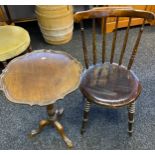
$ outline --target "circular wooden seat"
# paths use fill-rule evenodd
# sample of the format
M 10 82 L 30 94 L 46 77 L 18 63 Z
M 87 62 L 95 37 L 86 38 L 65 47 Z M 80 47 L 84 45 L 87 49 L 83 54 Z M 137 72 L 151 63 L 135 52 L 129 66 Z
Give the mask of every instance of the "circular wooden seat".
M 50 50 L 38 50 L 19 57 L 11 61 L 3 72 L 1 79 L 1 88 L 4 92 L 7 98 L 11 101 L 17 103 L 23 103 L 32 105 L 36 104 L 41 106 L 50 104 L 55 102 L 56 100 L 61 99 L 66 95 L 74 90 L 79 86 L 81 73 L 82 71 L 82 67 L 80 63 L 75 59 L 68 54 L 67 53 Z
M 141 86 L 139 81 L 135 74 L 130 70 L 127 70 L 126 67 L 122 66 L 123 65 L 119 66 L 118 64 L 103 63 L 105 64 L 99 64 L 92 66 L 87 70 L 84 72 L 81 83 L 80 88 L 81 90 L 87 98 L 93 102 L 94 101 L 99 104 L 112 107 L 117 107 L 121 106 L 126 105 L 134 101 L 139 95 L 141 90 Z
M 8 59 L 12 58 L 20 54 L 25 51 L 28 47 L 30 43 L 30 38 L 28 32 L 24 29 L 20 27 L 16 26 L 8 25 L 4 26 L 0 26 L 0 61 L 4 61 Z

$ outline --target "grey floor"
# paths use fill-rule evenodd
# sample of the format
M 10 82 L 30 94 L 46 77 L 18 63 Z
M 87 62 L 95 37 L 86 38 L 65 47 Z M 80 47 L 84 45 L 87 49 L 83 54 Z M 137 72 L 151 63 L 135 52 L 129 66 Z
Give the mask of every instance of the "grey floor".
M 62 106 L 65 110 L 61 123 L 63 124 L 66 132 L 74 144 L 74 149 L 109 149 L 111 150 L 116 149 L 120 150 L 133 149 L 155 149 L 155 28 L 147 26 L 140 44 L 136 61 L 132 69 L 133 69 L 143 84 L 143 91 L 136 104 L 136 116 L 135 120 L 134 133 L 132 137 L 129 137 L 127 133 L 127 112 L 126 108 L 123 108 L 116 110 L 107 109 L 99 106 L 93 105 L 91 109 L 87 131 L 83 136 L 80 135 L 80 131 L 83 109 L 82 96 L 79 90 L 77 90 L 65 97 L 64 100 L 59 100 L 57 103 L 58 107 Z M 45 107 L 22 105 L 12 103 L 6 99 L 2 92 L 0 92 L 0 149 L 48 149 L 66 149 L 66 146 L 54 129 L 50 127 L 46 127 L 44 131 L 39 135 L 32 139 L 28 139 L 27 135 L 31 130 L 37 127 L 39 119 L 40 120 L 47 117 Z M 27 26 L 23 25 L 30 33 L 33 49 L 51 49 L 65 51 L 69 53 L 76 58 L 83 64 L 83 59 L 80 38 L 80 34 L 76 25 L 74 32 L 73 39 L 68 44 L 57 46 L 53 46 L 45 43 L 38 28 L 37 24 L 34 23 Z M 131 29 L 126 53 L 124 62 L 126 62 L 128 55 L 131 51 L 138 27 Z M 117 61 L 122 43 L 124 30 L 119 30 L 118 36 L 115 61 Z M 107 34 L 107 61 L 109 57 L 112 34 Z M 98 54 L 99 60 L 101 57 L 101 44 L 98 43 Z M 90 28 L 87 32 L 88 44 L 91 45 L 90 38 Z M 100 32 L 98 32 L 98 42 L 101 40 Z M 88 49 L 91 49 L 90 45 Z

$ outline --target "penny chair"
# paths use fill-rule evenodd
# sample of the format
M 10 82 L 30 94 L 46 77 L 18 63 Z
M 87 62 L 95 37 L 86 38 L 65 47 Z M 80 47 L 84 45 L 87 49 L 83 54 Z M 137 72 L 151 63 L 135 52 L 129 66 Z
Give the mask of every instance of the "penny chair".
M 83 95 L 85 100 L 85 105 L 81 133 L 82 135 L 85 131 L 88 120 L 88 116 L 92 102 L 97 104 L 109 108 L 117 109 L 121 107 L 128 106 L 128 131 L 129 135 L 132 135 L 133 129 L 134 118 L 135 110 L 135 106 L 136 100 L 140 94 L 142 89 L 142 85 L 137 77 L 131 69 L 135 59 L 137 52 L 139 43 L 141 38 L 145 23 L 148 21 L 151 21 L 155 19 L 155 15 L 153 13 L 145 11 L 129 9 L 119 9 L 104 7 L 106 8 L 96 8 L 89 10 L 75 13 L 74 18 L 75 22 L 80 23 L 82 41 L 84 60 L 86 68 L 82 76 L 81 80 L 80 89 Z M 128 66 L 123 65 L 123 59 L 125 54 L 128 37 L 129 32 L 131 24 L 133 18 L 142 18 L 142 24 L 139 31 L 137 37 L 136 35 L 136 40 L 133 46 L 133 49 L 130 56 L 128 60 Z M 115 49 L 116 43 L 118 25 L 120 17 L 128 17 L 128 25 L 125 32 L 124 40 L 122 43 L 122 49 L 120 49 L 120 56 L 118 62 L 114 62 Z M 115 29 L 113 33 L 112 45 L 111 47 L 110 62 L 106 61 L 106 52 L 110 52 L 106 50 L 106 22 L 108 17 L 114 17 L 116 21 L 115 25 Z M 92 44 L 93 64 L 90 64 L 90 60 L 88 58 L 88 48 L 86 45 L 86 37 L 84 29 L 84 21 L 92 18 Z M 102 18 L 102 63 L 97 62 L 97 56 L 96 33 L 96 20 Z
M 0 26 L 0 62 L 2 62 L 5 67 L 7 63 L 7 60 L 11 59 L 23 53 L 28 51 L 29 52 L 31 51 L 30 42 L 30 38 L 29 34 L 24 28 L 17 26 L 10 25 L 12 23 L 10 14 L 9 13 L 7 6 L 4 7 L 7 14 L 8 19 L 7 23 L 8 25 Z

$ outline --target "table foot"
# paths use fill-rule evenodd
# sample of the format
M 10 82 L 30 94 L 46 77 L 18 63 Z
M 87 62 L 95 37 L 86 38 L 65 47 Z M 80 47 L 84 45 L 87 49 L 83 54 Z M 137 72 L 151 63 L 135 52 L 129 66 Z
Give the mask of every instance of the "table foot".
M 39 127 L 37 129 L 30 131 L 32 132 L 28 135 L 31 137 L 33 137 L 40 133 L 46 126 L 50 124 L 50 121 L 48 120 L 41 120 L 39 123 Z
M 68 147 L 68 148 L 72 148 L 73 147 L 73 143 L 72 142 L 66 135 L 64 131 L 64 129 L 62 125 L 57 121 L 56 121 L 54 122 L 53 123 L 53 124 L 57 131 L 61 136 L 64 141 Z

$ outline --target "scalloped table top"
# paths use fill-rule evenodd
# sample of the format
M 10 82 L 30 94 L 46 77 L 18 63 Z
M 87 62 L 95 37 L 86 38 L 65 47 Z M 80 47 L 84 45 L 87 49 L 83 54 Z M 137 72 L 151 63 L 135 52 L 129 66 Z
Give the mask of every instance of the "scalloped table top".
M 56 100 L 61 99 L 66 95 L 78 88 L 82 71 L 82 65 L 74 58 L 70 55 L 64 52 L 50 50 L 41 50 L 37 50 L 32 52 L 16 58 L 11 61 L 3 71 L 1 75 L 1 83 L 0 85 L 6 96 L 11 102 L 33 105 L 38 105 L 42 106 L 51 104 L 55 102 Z

